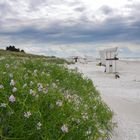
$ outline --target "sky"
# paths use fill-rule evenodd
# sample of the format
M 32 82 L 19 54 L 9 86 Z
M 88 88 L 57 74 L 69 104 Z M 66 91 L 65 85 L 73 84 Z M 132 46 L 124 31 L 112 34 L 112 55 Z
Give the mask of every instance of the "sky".
M 5 47 L 10 45 L 14 45 L 18 48 L 26 50 L 25 52 L 37 54 L 49 55 L 53 55 L 61 57 L 75 56 L 77 55 L 82 56 L 86 56 L 99 57 L 99 50 L 109 48 L 118 47 L 120 57 L 140 57 L 140 0 L 74 0 L 0 0 L 0 48 L 4 49 Z

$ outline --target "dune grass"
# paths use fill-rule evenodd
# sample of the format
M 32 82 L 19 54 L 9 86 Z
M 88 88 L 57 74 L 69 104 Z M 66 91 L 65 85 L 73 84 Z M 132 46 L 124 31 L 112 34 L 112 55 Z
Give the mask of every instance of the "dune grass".
M 0 56 L 2 57 L 3 56 L 8 58 L 15 57 L 29 59 L 39 59 L 46 60 L 48 62 L 60 64 L 64 64 L 64 63 L 68 64 L 72 64 L 73 62 L 66 61 L 65 59 L 54 57 L 56 56 L 47 56 L 41 55 L 31 54 L 20 52 L 16 52 L 8 51 L 1 49 L 0 50 Z
M 112 118 L 113 114 L 107 105 L 102 101 L 100 96 L 98 92 L 95 88 L 91 80 L 83 78 L 82 74 L 69 70 L 63 66 L 56 64 L 57 61 L 54 63 L 42 58 L 41 57 L 37 59 L 33 57 L 32 58 L 15 56 L 11 54 L 10 58 L 9 55 L 0 57 L 0 139 L 3 140 L 90 140 L 105 139 L 111 137 L 111 133 L 114 125 L 113 126 Z

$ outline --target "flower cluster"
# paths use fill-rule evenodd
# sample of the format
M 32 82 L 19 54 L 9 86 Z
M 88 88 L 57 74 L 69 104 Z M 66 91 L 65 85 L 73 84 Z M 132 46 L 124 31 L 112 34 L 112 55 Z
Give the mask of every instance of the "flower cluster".
M 43 85 L 40 83 L 38 83 L 37 86 L 38 86 L 38 90 L 39 92 L 43 91 Z
M 68 133 L 68 128 L 67 124 L 65 124 L 61 127 L 61 131 L 64 133 Z
M 12 79 L 10 82 L 11 87 L 12 86 L 15 86 L 15 81 Z
M 86 113 L 82 113 L 82 118 L 85 120 L 89 119 L 88 118 L 88 114 Z
M 17 88 L 15 87 L 13 87 L 12 92 L 16 92 L 17 90 Z
M 17 100 L 16 99 L 14 96 L 15 95 L 10 95 L 9 100 L 12 104 L 13 103 Z
M 11 66 L 8 64 L 6 64 L 5 67 L 8 68 Z
M 0 58 L 1 73 L 0 71 L 0 122 L 2 126 L 2 130 L 5 138 L 12 139 L 16 138 L 20 139 L 24 138 L 29 139 L 68 139 L 72 139 L 76 140 L 77 138 L 82 139 L 94 139 L 98 136 L 104 139 L 106 139 L 107 134 L 104 128 L 108 128 L 108 130 L 111 130 L 111 123 L 110 119 L 111 114 L 108 108 L 101 103 L 101 100 L 92 84 L 87 80 L 85 80 L 79 75 L 73 71 L 70 71 L 62 66 L 56 63 L 52 64 L 46 60 L 49 58 L 40 59 L 28 58 L 23 57 L 18 59 L 14 58 L 2 60 L 2 62 Z M 104 125 L 99 118 L 101 115 L 106 117 L 102 118 L 104 122 L 108 122 Z M 102 111 L 97 111 L 101 107 Z M 96 130 L 93 134 L 93 132 L 96 128 Z
M 4 89 L 4 87 L 1 83 L 0 85 L 0 89 Z
M 24 112 L 24 117 L 28 118 L 32 115 L 30 111 L 26 112 Z
M 5 103 L 1 103 L 0 106 L 2 108 L 6 108 L 6 104 Z
M 57 106 L 61 107 L 63 103 L 61 100 L 58 100 L 56 103 Z
M 39 121 L 36 126 L 37 130 L 40 130 L 42 125 Z

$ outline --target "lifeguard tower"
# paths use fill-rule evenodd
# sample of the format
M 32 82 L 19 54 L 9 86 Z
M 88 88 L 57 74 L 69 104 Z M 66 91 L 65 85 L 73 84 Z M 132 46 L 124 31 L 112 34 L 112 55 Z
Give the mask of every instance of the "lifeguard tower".
M 117 73 L 118 71 L 118 57 L 117 59 L 118 52 L 118 48 L 116 48 L 118 47 L 114 48 L 102 50 L 98 53 L 100 53 L 100 57 L 101 61 L 100 63 L 103 67 L 104 65 L 106 69 L 105 68 L 105 72 L 110 73 Z

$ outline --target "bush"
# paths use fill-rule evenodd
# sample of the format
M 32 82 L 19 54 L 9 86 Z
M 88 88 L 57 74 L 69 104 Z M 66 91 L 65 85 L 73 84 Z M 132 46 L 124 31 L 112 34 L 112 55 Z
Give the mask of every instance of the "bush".
M 23 51 L 22 49 L 21 52 L 19 48 L 15 48 L 15 46 L 11 46 L 11 44 L 8 48 L 7 46 L 6 49 L 7 51 L 20 52 L 25 53 L 24 49 Z
M 32 59 L 33 60 L 25 59 L 20 59 L 15 57 L 11 59 L 6 58 L 0 60 L 0 127 L 0 138 L 3 140 L 17 140 L 60 140 L 92 140 L 90 139 L 96 140 L 100 138 L 105 139 L 111 136 L 111 132 L 113 128 L 112 117 L 112 113 L 106 104 L 102 101 L 100 96 L 93 85 L 92 81 L 83 77 L 81 74 L 71 71 L 63 67 L 56 64 L 49 63 L 45 61 Z

